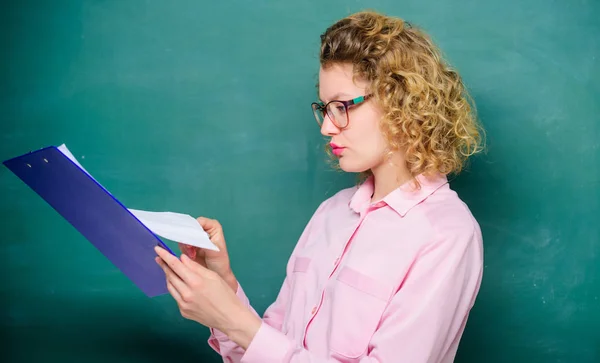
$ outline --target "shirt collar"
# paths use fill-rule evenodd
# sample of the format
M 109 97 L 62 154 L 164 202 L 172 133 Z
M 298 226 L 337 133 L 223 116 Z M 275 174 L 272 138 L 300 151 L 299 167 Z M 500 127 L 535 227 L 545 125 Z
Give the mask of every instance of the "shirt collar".
M 400 186 L 384 197 L 381 202 L 376 203 L 376 205 L 386 204 L 402 216 L 406 215 L 408 211 L 439 189 L 448 183 L 447 177 L 443 174 L 439 174 L 432 177 L 426 177 L 422 174 L 415 177 L 420 184 L 420 189 L 415 189 L 414 184 L 410 181 Z M 361 213 L 371 206 L 370 200 L 374 190 L 374 185 L 373 176 L 371 176 L 362 183 L 352 197 L 349 203 L 349 207 L 357 213 Z

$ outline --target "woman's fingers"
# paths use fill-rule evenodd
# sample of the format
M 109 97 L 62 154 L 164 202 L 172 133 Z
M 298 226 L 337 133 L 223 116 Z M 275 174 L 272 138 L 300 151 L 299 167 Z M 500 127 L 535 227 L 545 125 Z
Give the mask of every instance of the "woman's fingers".
M 179 305 L 181 305 L 182 301 L 183 301 L 181 295 L 170 281 L 167 278 L 166 284 L 167 282 L 167 288 L 170 293 Z
M 216 233 L 221 230 L 222 230 L 222 228 L 220 224 L 217 220 L 204 217 L 198 217 L 197 220 L 203 229 L 208 233 L 211 240 L 215 233 Z
M 181 249 L 182 253 L 181 257 L 186 256 L 205 267 L 206 267 L 205 255 L 205 251 L 203 249 L 181 243 L 179 243 L 180 251 Z
M 206 277 L 210 270 L 205 266 L 194 261 L 190 259 L 185 255 L 184 254 L 181 258 L 181 262 L 191 271 L 195 274 L 202 278 Z
M 196 247 L 181 243 L 178 243 L 179 247 L 182 252 L 183 253 L 195 261 L 197 253 L 197 249 Z
M 179 303 L 183 302 L 183 297 L 189 296 L 190 288 L 180 278 L 160 257 L 156 257 L 156 261 L 165 273 L 167 280 L 167 286 L 171 294 Z
M 206 229 L 204 230 L 220 227 L 220 225 L 217 220 L 204 217 L 201 216 L 197 218 L 198 223 L 199 222 L 203 229 Z
M 197 220 L 201 226 L 207 233 L 209 235 L 209 239 L 218 247 L 220 251 L 216 254 L 222 254 L 226 249 L 224 234 L 221 224 L 218 220 L 202 217 L 198 217 Z M 207 253 L 214 254 L 213 251 L 208 250 Z
M 192 275 L 188 268 L 182 264 L 180 260 L 175 256 L 171 254 L 164 249 L 160 247 L 156 246 L 155 250 L 158 255 L 167 266 L 184 282 L 188 283 L 192 279 Z

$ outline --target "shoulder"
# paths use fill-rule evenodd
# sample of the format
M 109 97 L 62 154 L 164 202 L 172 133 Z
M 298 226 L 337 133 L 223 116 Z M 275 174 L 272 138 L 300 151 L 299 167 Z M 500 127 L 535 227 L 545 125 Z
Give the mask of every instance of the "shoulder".
M 323 202 L 331 207 L 342 206 L 348 207 L 348 205 L 356 192 L 359 186 L 350 187 L 346 188 L 340 190 L 330 197 Z
M 356 191 L 358 187 L 353 187 L 340 190 L 333 195 L 323 200 L 313 212 L 307 225 L 307 229 L 312 230 L 321 228 L 331 218 L 339 218 L 350 213 L 349 202 Z
M 432 233 L 432 243 L 450 243 L 453 245 L 447 247 L 463 249 L 467 247 L 480 248 L 482 243 L 482 238 L 479 224 L 468 206 L 448 184 L 447 185 L 431 195 L 416 211 L 429 227 Z
M 442 274 L 444 279 L 454 279 L 455 283 L 462 284 L 471 281 L 470 286 L 477 289 L 480 282 L 484 264 L 484 255 L 483 240 L 479 224 L 465 202 L 447 184 L 430 196 L 410 212 L 415 220 L 413 224 L 421 227 L 417 234 L 423 237 L 415 247 L 414 262 L 415 269 L 419 266 L 428 274 L 435 270 Z
M 343 213 L 349 211 L 348 204 L 357 188 L 357 187 L 341 189 L 333 195 L 323 200 L 312 213 L 312 215 L 305 226 L 297 243 L 292 254 L 293 256 L 297 251 L 306 247 L 307 245 L 314 244 L 318 235 L 322 233 L 324 227 L 327 223 L 328 218 L 332 216 L 338 216 Z

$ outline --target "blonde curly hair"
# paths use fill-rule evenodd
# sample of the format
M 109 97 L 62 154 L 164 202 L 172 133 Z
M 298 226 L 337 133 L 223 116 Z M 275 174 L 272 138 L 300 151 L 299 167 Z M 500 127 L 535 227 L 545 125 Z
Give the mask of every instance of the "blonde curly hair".
M 404 151 L 408 169 L 414 177 L 420 174 L 457 174 L 462 170 L 468 157 L 482 150 L 483 129 L 478 125 L 474 107 L 459 74 L 443 60 L 439 50 L 427 34 L 399 18 L 391 17 L 370 11 L 366 11 L 353 14 L 335 23 L 321 35 L 320 62 L 323 69 L 333 64 L 348 63 L 353 64 L 354 76 L 369 81 L 369 90 L 384 112 L 382 128 L 391 149 Z

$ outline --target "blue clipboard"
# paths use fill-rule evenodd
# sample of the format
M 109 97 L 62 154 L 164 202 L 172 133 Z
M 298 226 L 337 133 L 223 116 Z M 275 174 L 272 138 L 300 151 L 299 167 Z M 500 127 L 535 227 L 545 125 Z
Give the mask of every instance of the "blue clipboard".
M 149 297 L 153 297 L 167 293 L 166 281 L 164 272 L 154 261 L 156 254 L 154 247 L 158 245 L 173 253 L 169 248 L 110 193 L 55 146 L 51 146 L 4 161 L 3 164 L 39 195 L 64 218 L 72 225 L 112 263 Z

